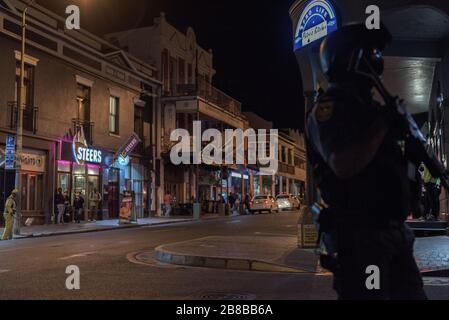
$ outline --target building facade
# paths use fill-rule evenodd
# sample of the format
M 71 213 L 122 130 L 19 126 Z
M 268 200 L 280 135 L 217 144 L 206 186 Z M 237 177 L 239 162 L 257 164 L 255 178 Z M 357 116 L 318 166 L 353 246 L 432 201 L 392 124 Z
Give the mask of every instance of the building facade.
M 22 169 L 22 210 L 24 220 L 31 217 L 33 223 L 50 223 L 54 210 L 54 192 L 59 187 L 68 192 L 72 202 L 76 192 L 80 192 L 85 199 L 85 216 L 89 211 L 89 197 L 95 189 L 102 194 L 102 218 L 118 218 L 121 196 L 125 190 L 133 191 L 136 199 L 135 206 L 137 217 L 143 217 L 156 208 L 153 202 L 155 192 L 155 130 L 154 123 L 161 86 L 156 67 L 132 56 L 104 40 L 82 30 L 64 30 L 65 20 L 40 6 L 33 4 L 28 13 L 25 65 L 25 93 L 23 109 L 23 153 L 20 158 Z M 18 85 L 20 70 L 21 13 L 25 6 L 23 1 L 9 0 L 0 2 L 0 106 L 3 111 L 0 115 L 0 206 L 14 186 L 14 171 L 5 167 L 5 142 L 8 136 L 15 136 L 18 116 Z M 135 132 L 142 141 L 130 156 L 122 159 L 114 156 Z
M 163 192 L 170 192 L 180 207 L 197 199 L 204 204 L 203 211 L 208 212 L 213 211 L 213 203 L 220 201 L 232 192 L 242 195 L 249 191 L 249 176 L 246 166 L 201 165 L 197 166 L 189 165 L 174 166 L 170 160 L 170 151 L 177 142 L 170 141 L 171 132 L 176 129 L 186 129 L 192 137 L 194 132 L 193 125 L 195 121 L 201 121 L 201 133 L 210 128 L 215 128 L 223 132 L 227 129 L 236 129 L 247 130 L 248 122 L 241 110 L 241 103 L 213 86 L 212 81 L 216 72 L 213 67 L 213 55 L 212 50 L 205 50 L 199 46 L 193 29 L 189 28 L 185 33 L 178 30 L 167 21 L 163 12 L 160 17 L 156 18 L 152 26 L 112 34 L 105 36 L 109 41 L 123 48 L 144 61 L 154 63 L 160 70 L 159 79 L 162 83 L 162 97 L 161 107 L 157 114 L 160 120 L 157 143 L 160 156 L 157 160 L 158 180 L 165 190 L 161 189 L 158 195 L 159 203 L 162 204 Z

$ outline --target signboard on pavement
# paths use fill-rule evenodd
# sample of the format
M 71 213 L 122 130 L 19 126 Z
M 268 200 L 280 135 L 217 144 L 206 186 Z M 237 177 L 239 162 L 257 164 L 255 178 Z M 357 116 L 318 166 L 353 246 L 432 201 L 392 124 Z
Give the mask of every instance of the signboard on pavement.
M 14 169 L 15 157 L 15 137 L 10 135 L 8 135 L 6 140 L 5 157 L 5 169 L 8 170 L 12 170 Z

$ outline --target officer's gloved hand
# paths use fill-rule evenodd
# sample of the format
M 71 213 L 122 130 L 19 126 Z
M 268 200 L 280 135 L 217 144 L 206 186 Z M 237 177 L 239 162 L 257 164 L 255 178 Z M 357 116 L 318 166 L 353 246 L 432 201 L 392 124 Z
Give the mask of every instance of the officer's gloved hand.
M 405 139 L 409 128 L 408 113 L 404 104 L 404 100 L 403 100 L 396 96 L 392 105 L 382 106 L 381 108 L 381 112 L 384 117 L 387 121 L 389 128 L 393 135 L 399 139 Z

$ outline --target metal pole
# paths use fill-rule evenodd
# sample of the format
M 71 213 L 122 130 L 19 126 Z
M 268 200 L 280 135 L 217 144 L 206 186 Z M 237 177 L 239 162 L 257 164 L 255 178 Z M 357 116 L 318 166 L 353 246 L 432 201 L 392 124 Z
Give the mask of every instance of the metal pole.
M 21 223 L 22 186 L 21 183 L 21 157 L 23 145 L 23 114 L 24 94 L 24 83 L 25 61 L 26 25 L 26 13 L 29 8 L 25 8 L 22 14 L 22 28 L 21 51 L 21 64 L 20 73 L 18 105 L 17 106 L 18 110 L 17 127 L 17 148 L 16 155 L 17 159 L 16 163 L 16 167 L 15 188 L 19 190 L 17 202 L 16 211 L 14 222 L 14 235 L 20 235 Z

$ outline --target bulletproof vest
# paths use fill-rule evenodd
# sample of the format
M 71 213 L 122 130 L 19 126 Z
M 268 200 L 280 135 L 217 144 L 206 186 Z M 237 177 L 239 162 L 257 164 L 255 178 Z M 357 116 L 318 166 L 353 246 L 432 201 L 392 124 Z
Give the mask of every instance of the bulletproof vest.
M 403 220 L 407 217 L 410 209 L 409 182 L 407 175 L 408 166 L 403 153 L 397 142 L 391 135 L 387 136 L 374 159 L 364 171 L 349 179 L 339 179 L 325 161 L 310 138 L 306 135 L 308 156 L 312 170 L 323 199 L 328 205 L 336 209 L 343 218 L 352 219 L 357 219 L 362 221 Z M 359 120 L 362 133 L 364 124 L 361 119 L 366 112 L 372 113 L 373 121 L 376 115 L 376 102 L 371 99 L 364 99 L 347 90 L 339 88 L 332 88 L 321 98 L 332 99 L 355 112 L 351 121 L 355 121 L 355 128 Z M 306 132 L 310 130 L 318 130 L 315 128 L 307 128 Z

